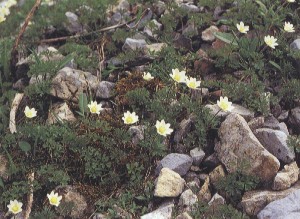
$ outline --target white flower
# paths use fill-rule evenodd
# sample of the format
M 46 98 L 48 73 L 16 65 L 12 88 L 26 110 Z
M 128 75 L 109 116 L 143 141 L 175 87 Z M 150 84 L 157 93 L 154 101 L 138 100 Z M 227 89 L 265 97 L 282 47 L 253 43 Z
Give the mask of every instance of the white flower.
M 132 124 L 137 122 L 138 121 L 138 117 L 135 112 L 131 113 L 128 111 L 125 113 L 124 112 L 124 117 L 122 117 L 122 121 L 123 120 L 125 124 Z
M 89 108 L 91 113 L 101 114 L 100 113 L 100 111 L 103 110 L 102 105 L 103 104 L 97 104 L 97 102 L 95 101 L 91 101 L 90 105 L 89 103 L 88 106 Z
M 2 6 L 0 8 L 0 15 L 5 16 L 9 15 L 10 13 L 10 11 L 8 7 Z
M 9 8 L 17 4 L 17 1 L 15 0 L 8 0 L 5 2 L 5 6 Z
M 24 112 L 26 117 L 28 118 L 32 118 L 36 116 L 37 114 L 37 110 L 36 112 L 35 108 L 31 108 L 31 109 L 27 106 L 26 105 Z
M 5 16 L 0 14 L 0 23 L 4 22 L 6 19 L 6 17 Z
M 174 81 L 178 82 L 179 83 L 184 83 L 186 78 L 185 73 L 187 72 L 185 71 L 180 71 L 176 68 L 177 69 L 172 69 L 172 74 L 170 74 L 170 75 Z
M 295 0 L 287 0 L 287 2 L 291 3 L 295 2 Z
M 156 124 L 156 126 L 155 124 L 157 131 L 157 133 L 164 136 L 171 134 L 173 131 L 174 130 L 170 128 L 170 124 L 169 123 L 165 123 L 165 121 L 164 120 L 158 121 L 157 119 Z
M 227 97 L 224 97 L 224 98 L 221 96 L 219 101 L 217 101 L 217 106 L 218 104 L 219 108 L 226 112 L 229 111 L 227 112 L 233 111 L 231 110 L 235 107 L 232 106 L 232 102 L 229 102 Z
M 44 5 L 53 6 L 54 5 L 54 1 L 52 0 L 42 0 L 44 1 L 40 4 Z
M 17 214 L 21 212 L 22 210 L 23 203 L 22 205 L 22 203 L 17 201 L 18 200 L 13 200 L 15 201 L 10 201 L 10 203 L 11 204 L 7 205 L 9 212 L 12 212 L 13 214 Z
M 186 84 L 189 88 L 193 89 L 197 89 L 200 85 L 201 81 L 196 81 L 196 78 L 194 78 L 190 77 L 189 79 L 187 76 L 186 80 Z
M 153 79 L 154 77 L 148 72 L 146 73 L 145 71 L 143 74 L 143 79 L 147 81 L 149 81 Z
M 58 196 L 58 193 L 54 193 L 54 191 L 53 191 L 49 194 L 47 194 L 47 196 L 49 200 L 50 204 L 55 206 L 58 207 L 62 198 L 62 196 Z
M 264 39 L 265 43 L 270 47 L 274 49 L 275 49 L 275 46 L 278 46 L 278 43 L 276 43 L 277 39 L 273 36 L 267 35 L 269 36 L 265 36 Z
M 243 22 L 241 20 L 240 24 L 236 24 L 236 26 L 239 31 L 240 32 L 246 34 L 249 30 L 249 26 L 245 26 Z
M 289 22 L 285 22 L 284 27 L 284 31 L 289 32 L 295 32 L 293 24 L 292 24 Z

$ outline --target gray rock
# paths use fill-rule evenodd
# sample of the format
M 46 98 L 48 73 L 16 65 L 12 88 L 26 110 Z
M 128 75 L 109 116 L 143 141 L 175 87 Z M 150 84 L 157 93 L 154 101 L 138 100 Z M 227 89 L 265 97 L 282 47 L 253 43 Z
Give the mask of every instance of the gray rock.
M 153 55 L 154 53 L 154 55 L 162 50 L 162 49 L 167 47 L 167 44 L 163 43 L 153 43 L 155 44 L 146 45 L 145 48 L 145 54 L 151 56 L 149 55 Z
M 191 115 L 188 119 L 183 119 L 180 123 L 179 128 L 175 131 L 174 138 L 174 142 L 179 143 L 185 136 L 186 138 L 186 135 L 190 132 L 192 124 L 194 123 L 194 119 Z
M 289 115 L 289 111 L 285 110 L 284 109 L 280 115 L 279 114 L 278 120 L 282 122 L 287 120 Z
M 273 178 L 276 174 L 280 166 L 278 159 L 265 149 L 254 135 L 250 129 L 247 123 L 244 118 L 237 114 L 230 114 L 222 124 L 218 131 L 220 139 L 220 143 L 215 146 L 215 150 L 220 160 L 225 166 L 229 173 L 235 172 L 237 168 L 240 168 L 240 161 L 246 164 L 243 170 L 244 173 L 257 176 L 261 179 L 261 181 L 267 182 Z
M 153 15 L 153 13 L 150 9 L 149 7 L 148 10 L 146 14 L 140 19 L 137 25 L 138 26 L 136 26 L 136 22 L 133 22 L 128 25 L 131 27 L 135 27 L 140 30 L 140 29 L 145 27 L 145 26 L 151 19 Z
M 147 44 L 145 40 L 143 39 L 138 39 L 140 40 L 130 38 L 126 38 L 124 45 L 122 46 L 122 50 L 126 52 L 126 51 L 131 50 L 136 50 L 140 49 L 144 50 Z
M 190 37 L 198 35 L 198 31 L 197 26 L 193 23 L 195 22 L 189 22 L 184 28 L 182 31 L 182 34 L 185 36 Z
M 288 136 L 289 136 L 289 131 L 286 124 L 284 123 L 286 122 L 283 122 L 279 123 L 278 127 L 279 125 L 279 130 L 283 132 Z
M 53 124 L 59 122 L 57 121 L 64 122 L 62 121 L 67 121 L 71 122 L 76 121 L 76 119 L 73 113 L 67 104 L 68 103 L 62 102 L 58 103 L 56 103 L 51 106 L 49 110 L 48 117 L 46 122 L 49 124 Z
M 248 122 L 248 125 L 252 131 L 254 131 L 259 128 L 262 128 L 264 124 L 264 118 L 262 115 L 261 117 L 257 117 L 252 119 Z
M 300 50 L 300 39 L 298 39 L 294 40 L 290 45 L 290 48 L 296 50 Z
M 154 196 L 159 197 L 175 197 L 179 196 L 182 192 L 184 188 L 185 182 L 185 180 L 177 173 L 168 168 L 162 168 L 156 182 L 155 187 Z
M 285 165 L 283 170 L 277 173 L 277 174 L 275 177 L 272 188 L 274 190 L 283 190 L 291 187 L 294 183 L 298 181 L 299 173 L 299 169 L 296 162 L 292 162 L 291 164 L 287 165 Z
M 216 167 L 220 164 L 221 164 L 221 162 L 218 157 L 216 153 L 213 153 L 213 154 L 207 157 L 202 163 L 202 165 L 211 169 L 215 168 Z
M 50 94 L 61 99 L 70 101 L 78 102 L 79 96 L 80 94 L 89 91 L 87 90 L 91 90 L 95 91 L 96 90 L 97 82 L 97 77 L 88 72 L 85 72 L 67 67 L 63 68 L 63 70 L 62 68 L 52 80 Z
M 204 97 L 208 96 L 209 94 L 209 90 L 206 88 L 202 88 L 198 89 L 193 89 L 189 90 L 191 91 L 191 98 L 194 100 L 200 100 Z
M 132 137 L 132 143 L 135 145 L 137 145 L 139 142 L 140 141 L 144 139 L 144 132 L 145 126 L 131 126 L 128 131 Z
M 172 213 L 174 206 L 174 204 L 169 204 L 171 205 L 168 205 L 164 207 L 158 208 L 158 209 L 154 211 L 149 213 L 142 216 L 141 215 L 141 219 L 171 219 L 172 217 Z
M 83 218 L 84 215 L 88 205 L 84 197 L 79 193 L 77 191 L 74 187 L 70 186 L 60 186 L 55 189 L 55 190 L 59 195 L 63 195 L 62 202 L 61 200 L 62 203 L 67 205 L 72 206 L 70 209 L 61 208 L 57 208 L 57 211 L 60 213 L 65 215 L 67 212 L 72 218 L 76 219 L 80 219 Z
M 151 20 L 148 25 L 146 25 L 143 31 L 149 36 L 155 38 L 157 38 L 157 32 L 162 30 L 162 24 L 160 23 L 155 19 Z
M 96 97 L 106 99 L 110 98 L 114 96 L 114 93 L 115 83 L 110 82 L 106 81 L 102 81 L 97 85 L 96 90 Z
M 198 202 L 198 198 L 197 197 L 193 192 L 191 189 L 189 189 L 185 191 L 181 194 L 178 205 L 181 206 L 185 207 L 187 206 L 189 207 L 193 205 Z
M 257 215 L 258 219 L 264 219 L 268 218 L 273 219 L 299 219 L 300 217 L 300 204 L 299 206 L 300 200 L 300 189 L 282 199 L 274 201 L 270 203 Z
M 116 12 L 118 11 L 122 12 L 124 11 L 128 11 L 130 6 L 129 2 L 126 0 L 118 0 L 117 3 L 118 4 L 113 5 L 112 10 L 112 12 Z
M 249 191 L 244 194 L 242 198 L 241 205 L 243 208 L 244 212 L 251 216 L 257 215 L 261 210 L 271 202 L 284 198 L 294 192 L 300 189 L 300 181 L 297 182 L 297 183 L 290 188 L 285 190 L 280 191 L 260 190 Z
M 231 105 L 234 107 L 231 112 L 225 112 L 221 110 L 221 112 L 219 106 L 217 104 L 211 105 L 212 104 L 207 104 L 205 107 L 211 110 L 211 114 L 220 117 L 225 117 L 230 114 L 233 113 L 241 115 L 244 119 L 248 121 L 253 118 L 254 118 L 254 112 L 253 112 L 246 108 L 240 105 L 234 104 Z
M 216 37 L 215 37 L 214 33 L 218 32 L 220 30 L 215 26 L 210 26 L 210 27 L 206 29 L 202 32 L 202 36 L 201 37 L 203 41 L 207 42 L 211 42 L 215 41 Z
M 67 30 L 71 33 L 81 33 L 86 31 L 83 26 L 83 25 L 79 23 L 79 20 L 77 15 L 72 12 L 66 12 L 65 14 L 67 18 L 68 22 L 65 26 Z
M 224 198 L 217 193 L 216 193 L 209 202 L 208 205 L 215 205 L 219 206 L 220 205 L 224 205 L 226 203 Z
M 94 219 L 108 219 L 108 217 L 103 214 L 99 213 L 97 213 L 91 218 Z
M 260 128 L 262 129 L 257 129 L 254 133 L 260 142 L 266 149 L 280 160 L 281 160 L 285 163 L 289 163 L 292 162 L 295 158 L 295 154 L 292 148 L 288 147 L 287 142 L 287 136 L 284 132 L 267 128 Z
M 198 147 L 190 151 L 190 156 L 192 157 L 193 161 L 193 165 L 198 166 L 199 166 L 205 156 L 205 152 L 201 149 Z
M 288 122 L 292 127 L 294 131 L 298 134 L 300 133 L 300 107 L 297 107 L 295 108 L 290 111 L 289 119 L 288 117 Z
M 277 130 L 281 129 L 279 127 L 280 122 L 273 116 L 271 115 L 272 116 L 265 117 L 264 123 L 263 127 L 266 128 Z
M 173 41 L 174 46 L 175 48 L 179 48 L 188 50 L 192 50 L 192 43 L 191 39 L 181 34 L 177 33 L 174 38 Z
M 180 175 L 183 176 L 187 173 L 191 166 L 193 161 L 191 157 L 185 154 L 171 153 L 164 157 L 159 163 L 155 171 L 155 172 L 157 176 L 160 172 L 162 168 L 168 168 L 174 171 Z
M 165 11 L 166 9 L 166 4 L 162 1 L 156 1 L 152 4 L 155 10 L 155 14 L 158 16 L 162 15 Z
M 200 12 L 200 8 L 193 4 L 189 3 L 183 3 L 185 4 L 181 4 L 180 7 L 186 11 L 189 12 L 196 13 Z

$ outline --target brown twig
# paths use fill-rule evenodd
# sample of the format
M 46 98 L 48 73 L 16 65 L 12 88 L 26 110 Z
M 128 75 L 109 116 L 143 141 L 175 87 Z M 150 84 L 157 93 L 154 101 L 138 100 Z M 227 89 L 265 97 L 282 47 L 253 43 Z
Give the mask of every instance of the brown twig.
M 34 176 L 34 172 L 32 171 L 29 175 L 28 177 L 30 189 L 29 188 L 29 192 L 27 196 L 27 203 L 26 208 L 24 212 L 24 219 L 28 219 L 31 212 L 33 200 L 33 186 Z
M 70 36 L 67 36 L 55 38 L 41 40 L 38 42 L 39 44 L 46 43 L 50 43 L 62 41 L 70 39 L 74 39 L 91 35 L 97 33 L 99 33 L 107 31 L 112 29 L 119 28 L 125 26 L 130 23 L 136 20 L 137 18 L 135 17 L 129 21 L 121 24 L 117 24 L 112 26 L 107 27 L 94 31 L 87 33 Z
M 18 51 L 17 49 L 19 45 L 21 39 L 23 35 L 26 30 L 27 27 L 35 12 L 40 5 L 41 4 L 41 0 L 36 0 L 35 4 L 34 5 L 27 16 L 23 25 L 20 31 L 19 32 L 12 49 L 11 54 L 10 65 L 10 69 L 13 75 L 14 79 L 16 78 L 14 76 L 15 68 L 18 58 Z

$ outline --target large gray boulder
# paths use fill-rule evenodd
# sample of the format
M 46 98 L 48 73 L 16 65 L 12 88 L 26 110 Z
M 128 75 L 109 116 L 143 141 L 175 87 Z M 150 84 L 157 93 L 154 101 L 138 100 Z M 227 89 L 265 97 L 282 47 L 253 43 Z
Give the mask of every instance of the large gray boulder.
M 283 132 L 278 130 L 274 130 L 269 128 L 260 128 L 262 129 L 257 129 L 254 133 L 255 135 L 263 146 L 271 153 L 280 160 L 284 162 L 285 163 L 291 163 L 295 158 L 295 154 L 293 148 L 287 146 L 287 138 L 288 136 Z
M 280 165 L 278 159 L 264 148 L 252 132 L 247 123 L 243 117 L 237 114 L 230 114 L 222 124 L 219 130 L 220 143 L 215 146 L 215 150 L 220 160 L 224 165 L 229 173 L 234 172 L 240 167 L 241 162 L 245 164 L 242 170 L 245 174 L 255 175 L 259 177 L 262 182 L 267 182 L 273 179 L 279 169 Z
M 282 199 L 277 200 L 270 203 L 257 215 L 258 219 L 264 219 L 268 218 L 273 219 L 299 219 L 300 217 L 300 189 L 294 192 L 286 197 Z
M 290 188 L 285 190 L 280 191 L 260 190 L 249 191 L 244 194 L 242 198 L 241 205 L 243 208 L 244 212 L 251 216 L 257 215 L 261 210 L 271 202 L 284 198 L 294 192 L 300 189 L 300 182 L 298 181 L 297 183 Z

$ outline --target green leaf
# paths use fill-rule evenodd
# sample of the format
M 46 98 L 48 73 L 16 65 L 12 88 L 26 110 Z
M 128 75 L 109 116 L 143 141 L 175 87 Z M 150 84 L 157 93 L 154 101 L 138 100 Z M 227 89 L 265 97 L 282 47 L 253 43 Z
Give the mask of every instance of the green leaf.
M 281 67 L 276 63 L 272 61 L 270 61 L 268 62 L 280 71 L 282 71 Z
M 80 93 L 79 98 L 79 108 L 81 113 L 80 115 L 84 116 L 84 115 L 87 110 L 87 95 L 84 93 Z
M 28 142 L 24 141 L 20 141 L 19 144 L 20 149 L 24 152 L 26 153 L 27 152 L 31 150 L 31 146 Z
M 238 46 L 237 42 L 233 34 L 229 33 L 217 32 L 213 34 L 216 35 L 214 36 L 226 43 L 231 44 L 235 46 Z
M 4 183 L 2 179 L 0 177 L 0 186 L 3 190 L 5 188 L 4 185 Z

